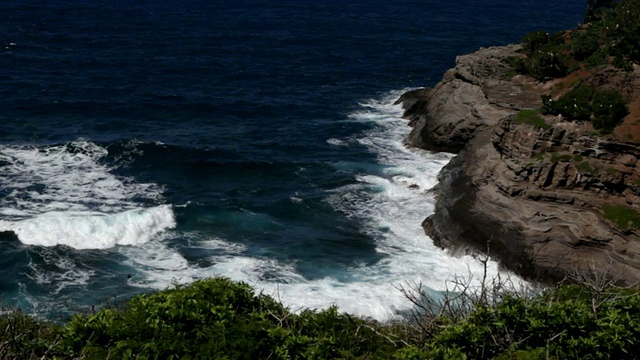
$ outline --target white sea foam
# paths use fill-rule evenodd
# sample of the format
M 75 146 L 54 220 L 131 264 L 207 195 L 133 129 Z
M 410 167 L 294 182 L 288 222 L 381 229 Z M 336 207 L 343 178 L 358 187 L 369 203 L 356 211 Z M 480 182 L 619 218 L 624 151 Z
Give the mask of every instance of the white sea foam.
M 348 144 L 343 140 L 342 140 L 335 138 L 331 138 L 326 141 L 326 142 L 331 145 L 336 146 L 347 146 Z
M 425 217 L 433 213 L 435 200 L 427 191 L 437 184 L 437 173 L 452 158 L 452 154 L 436 154 L 417 149 L 407 148 L 403 142 L 409 129 L 401 118 L 401 108 L 391 104 L 402 92 L 396 92 L 378 101 L 370 101 L 362 104 L 363 110 L 350 115 L 350 121 L 372 122 L 375 126 L 356 140 L 378 156 L 378 164 L 352 164 L 344 162 L 335 165 L 337 170 L 357 166 L 359 174 L 355 179 L 357 183 L 338 188 L 330 193 L 327 201 L 346 216 L 360 222 L 365 233 L 373 239 L 382 259 L 374 264 L 364 264 L 348 269 L 350 281 L 330 277 L 308 280 L 298 272 L 294 263 L 284 263 L 272 259 L 250 256 L 244 247 L 221 239 L 203 239 L 189 241 L 189 246 L 217 250 L 219 254 L 211 257 L 206 265 L 190 263 L 176 250 L 160 242 L 148 242 L 138 246 L 118 249 L 127 257 L 128 265 L 141 269 L 142 277 L 130 279 L 130 285 L 162 289 L 174 283 L 186 283 L 213 276 L 226 276 L 234 280 L 247 282 L 258 290 L 274 296 L 294 310 L 306 308 L 326 308 L 335 304 L 343 311 L 382 320 L 392 319 L 413 306 L 398 290 L 399 286 L 420 282 L 434 291 L 442 291 L 451 286 L 451 281 L 464 277 L 476 285 L 482 280 L 484 265 L 472 256 L 453 257 L 437 247 L 425 236 L 420 224 Z M 497 275 L 499 271 L 497 263 L 489 261 L 487 269 L 489 277 Z
M 147 242 L 161 232 L 175 226 L 175 218 L 169 205 L 162 205 L 157 207 L 136 209 L 111 214 L 67 211 L 68 212 L 56 211 L 46 213 L 27 219 L 15 221 L 8 221 L 0 220 L 0 230 L 10 230 L 16 233 L 22 244 L 45 246 L 65 245 L 77 249 L 104 249 L 113 247 L 117 245 L 134 245 Z
M 37 263 L 30 261 L 28 265 L 29 269 L 26 275 L 37 284 L 42 285 L 53 285 L 52 294 L 58 294 L 63 290 L 69 287 L 85 287 L 89 282 L 91 277 L 95 275 L 95 271 L 91 269 L 81 269 L 69 258 L 56 252 L 44 250 L 39 253 L 41 261 Z
M 435 200 L 429 192 L 437 183 L 437 176 L 442 167 L 448 163 L 454 155 L 445 153 L 438 154 L 406 146 L 405 140 L 409 129 L 405 120 L 401 119 L 402 109 L 393 103 L 404 91 L 392 92 L 380 100 L 372 100 L 361 104 L 362 110 L 349 115 L 352 121 L 373 123 L 374 127 L 356 140 L 376 155 L 382 170 L 362 173 L 363 168 L 359 166 L 358 184 L 345 186 L 333 192 L 328 201 L 347 216 L 356 219 L 363 224 L 363 231 L 375 241 L 377 251 L 385 256 L 378 263 L 350 269 L 351 275 L 356 281 L 345 283 L 332 279 L 280 286 L 279 290 L 282 299 L 293 306 L 325 307 L 333 303 L 346 311 L 379 319 L 389 319 L 401 311 L 410 309 L 411 305 L 396 287 L 412 283 L 421 283 L 435 291 L 443 291 L 452 286 L 451 282 L 463 277 L 473 285 L 480 285 L 486 267 L 473 256 L 453 257 L 435 246 L 431 240 L 425 236 L 421 224 L 425 217 L 433 213 Z M 513 275 L 501 272 L 497 263 L 490 261 L 487 265 L 487 276 L 510 276 L 516 284 L 522 281 Z
M 0 230 L 15 232 L 23 244 L 44 246 L 65 245 L 78 249 L 102 249 L 120 245 L 132 245 L 147 242 L 161 232 L 175 226 L 173 211 L 169 205 L 142 206 L 140 200 L 158 203 L 162 197 L 162 188 L 155 184 L 140 183 L 112 174 L 110 168 L 99 161 L 108 154 L 106 149 L 88 141 L 78 141 L 69 144 L 54 146 L 0 146 L 1 171 L 0 187 L 7 192 L 0 201 Z
M 332 278 L 326 278 L 308 281 L 297 272 L 293 264 L 284 264 L 273 259 L 259 258 L 242 255 L 230 244 L 224 248 L 235 249 L 228 255 L 216 256 L 211 266 L 203 267 L 188 263 L 177 251 L 157 242 L 150 242 L 137 247 L 126 247 L 118 250 L 127 256 L 127 265 L 140 269 L 142 278 L 135 277 L 128 281 L 130 285 L 161 290 L 175 284 L 185 284 L 198 280 L 216 276 L 224 276 L 236 281 L 243 281 L 254 287 L 257 291 L 261 291 L 278 299 L 295 311 L 309 308 L 322 309 L 336 304 L 342 311 L 362 316 L 367 316 L 382 320 L 397 317 L 397 311 L 408 309 L 410 305 L 384 274 L 376 274 L 374 269 L 364 267 L 352 270 L 362 280 L 348 284 Z M 215 240 L 216 246 L 220 246 L 221 240 Z

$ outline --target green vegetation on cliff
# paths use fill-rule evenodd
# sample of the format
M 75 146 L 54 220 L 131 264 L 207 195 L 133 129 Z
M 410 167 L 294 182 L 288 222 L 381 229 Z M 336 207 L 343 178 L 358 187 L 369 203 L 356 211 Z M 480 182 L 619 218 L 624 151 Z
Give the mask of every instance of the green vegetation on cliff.
M 640 228 L 640 214 L 634 209 L 628 206 L 624 205 L 618 205 L 606 204 L 602 206 L 603 213 L 605 218 L 615 223 L 619 228 L 623 230 L 627 230 L 631 227 L 636 228 Z
M 529 109 L 525 109 L 518 112 L 515 119 L 516 122 L 529 124 L 534 126 L 536 128 L 548 129 L 552 127 L 545 122 L 538 111 Z
M 534 31 L 524 36 L 521 41 L 523 57 L 511 57 L 504 60 L 515 72 L 533 77 L 541 81 L 549 81 L 571 75 L 575 79 L 568 84 L 560 80 L 556 85 L 556 89 L 562 90 L 560 94 L 543 96 L 542 114 L 562 115 L 565 119 L 588 121 L 603 134 L 610 133 L 629 114 L 625 98 L 621 93 L 620 84 L 607 84 L 607 74 L 592 79 L 588 77 L 599 69 L 619 68 L 623 71 L 633 70 L 633 64 L 640 64 L 640 0 L 623 0 L 618 2 L 609 0 L 589 0 L 587 4 L 587 11 L 585 15 L 585 24 L 574 30 L 549 34 L 543 31 Z
M 516 69 L 521 73 L 532 76 L 540 80 L 545 80 L 562 77 L 574 70 L 579 69 L 584 66 L 588 67 L 603 66 L 611 64 L 620 68 L 631 69 L 631 63 L 640 63 L 640 0 L 623 0 L 619 2 L 594 0 L 589 2 L 584 25 L 574 30 L 549 34 L 543 31 L 534 31 L 524 36 L 521 41 L 522 46 L 525 57 L 518 62 L 514 63 Z
M 561 115 L 567 119 L 576 120 L 591 120 L 594 128 L 599 129 L 606 133 L 611 132 L 615 126 L 619 124 L 628 113 L 628 109 L 622 96 L 618 91 L 611 89 L 596 89 L 588 85 L 580 84 L 563 95 L 557 100 L 553 100 L 549 95 L 543 96 L 543 105 L 542 112 L 546 114 Z
M 340 313 L 336 308 L 320 311 L 304 311 L 299 314 L 293 313 L 269 296 L 254 293 L 248 285 L 221 278 L 215 278 L 149 295 L 137 296 L 120 309 L 104 309 L 91 315 L 76 315 L 65 324 L 55 325 L 38 321 L 19 312 L 6 312 L 0 316 L 0 359 L 343 359 L 580 359 L 631 358 L 640 352 L 640 295 L 637 291 L 603 286 L 604 282 L 591 282 L 591 286 L 567 285 L 544 291 L 533 297 L 503 292 L 496 283 L 475 292 L 468 286 L 459 288 L 440 301 L 424 297 L 418 287 L 404 294 L 418 306 L 411 321 L 384 324 Z

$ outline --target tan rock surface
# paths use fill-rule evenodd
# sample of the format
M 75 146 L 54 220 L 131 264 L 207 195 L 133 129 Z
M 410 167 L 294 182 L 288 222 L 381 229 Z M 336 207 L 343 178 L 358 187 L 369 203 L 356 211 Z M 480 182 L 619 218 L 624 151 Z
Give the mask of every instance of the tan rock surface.
M 631 223 L 622 226 L 604 217 L 603 206 L 614 205 L 640 212 L 640 171 L 637 167 L 640 146 L 636 143 L 594 134 L 590 123 L 568 122 L 556 117 L 548 117 L 544 120 L 553 126 L 547 130 L 514 121 L 519 109 L 540 107 L 540 95 L 548 93 L 554 83 L 538 83 L 523 76 L 507 77 L 508 69 L 502 60 L 508 56 L 518 56 L 518 45 L 485 49 L 458 58 L 456 67 L 448 71 L 441 82 L 432 89 L 410 92 L 401 98 L 412 127 L 409 142 L 415 146 L 437 151 L 460 152 L 441 172 L 435 213 L 423 222 L 426 233 L 441 247 L 462 250 L 470 248 L 485 250 L 498 257 L 504 265 L 527 276 L 552 279 L 595 270 L 616 277 L 621 283 L 636 284 L 640 279 L 640 232 Z M 623 91 L 629 99 L 639 96 L 633 89 L 640 89 L 637 73 L 618 74 L 607 68 L 609 78 L 627 79 Z M 601 81 L 602 75 L 596 74 L 590 78 Z

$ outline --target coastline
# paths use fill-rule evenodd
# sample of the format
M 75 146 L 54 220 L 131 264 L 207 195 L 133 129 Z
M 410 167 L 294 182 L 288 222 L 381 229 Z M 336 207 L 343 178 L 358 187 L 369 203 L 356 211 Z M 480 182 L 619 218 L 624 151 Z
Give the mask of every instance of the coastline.
M 409 145 L 429 150 L 454 152 L 458 155 L 439 173 L 439 183 L 435 189 L 437 200 L 435 213 L 424 220 L 423 229 L 436 245 L 457 252 L 476 251 L 487 252 L 507 268 L 528 279 L 546 282 L 571 277 L 600 276 L 625 285 L 635 285 L 640 277 L 640 237 L 635 227 L 622 224 L 606 216 L 606 206 L 627 207 L 632 210 L 640 203 L 639 190 L 640 170 L 636 166 L 640 153 L 640 147 L 634 141 L 622 141 L 614 135 L 601 137 L 590 124 L 547 115 L 542 126 L 519 121 L 519 112 L 538 108 L 542 105 L 541 96 L 559 87 L 568 78 L 540 81 L 521 75 L 512 75 L 506 59 L 510 57 L 522 57 L 520 44 L 486 48 L 457 58 L 455 67 L 445 73 L 442 80 L 432 88 L 416 90 L 405 94 L 397 101 L 405 108 L 404 117 L 412 128 L 408 138 Z M 614 80 L 625 75 L 627 83 L 640 84 L 640 71 L 636 68 L 635 72 L 621 74 L 610 68 L 595 72 L 589 79 L 601 79 L 607 76 Z

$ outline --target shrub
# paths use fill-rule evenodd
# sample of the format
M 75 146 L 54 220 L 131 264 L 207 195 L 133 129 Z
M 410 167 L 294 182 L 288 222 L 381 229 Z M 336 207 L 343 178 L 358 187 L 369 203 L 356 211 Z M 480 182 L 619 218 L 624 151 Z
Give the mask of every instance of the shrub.
M 606 89 L 596 90 L 592 87 L 587 85 L 581 84 L 568 92 L 557 100 L 552 100 L 550 96 L 546 95 L 541 98 L 543 102 L 542 111 L 545 114 L 561 115 L 566 118 L 577 120 L 591 120 L 595 129 L 600 129 L 604 133 L 611 132 L 624 118 L 629 113 L 623 97 L 618 91 L 611 89 Z
M 274 320 L 265 315 L 271 313 L 278 317 L 286 311 L 282 306 L 270 298 L 262 295 L 255 296 L 248 285 L 221 278 L 197 282 L 187 287 L 180 287 L 150 295 L 143 295 L 133 298 L 123 310 L 105 309 L 92 316 L 75 316 L 64 328 L 62 345 L 68 353 L 99 357 L 114 356 L 118 358 L 136 356 L 167 359 L 186 356 L 193 357 L 199 354 L 209 354 L 215 358 L 227 356 L 233 358 L 266 356 L 273 347 L 271 334 L 267 331 Z
M 589 86 L 580 84 L 555 101 L 548 96 L 543 97 L 543 113 L 548 114 L 561 115 L 566 118 L 578 120 L 589 120 L 592 111 L 591 106 L 591 99 L 595 90 Z
M 619 5 L 615 7 L 615 11 L 609 19 L 604 18 L 607 23 L 608 34 L 611 39 L 610 45 L 619 53 L 619 56 L 633 62 L 640 62 L 640 0 L 623 0 Z
M 585 59 L 585 64 L 587 68 L 593 68 L 597 66 L 602 66 L 606 64 L 607 60 L 607 50 L 603 48 L 600 48 L 594 52 Z
M 562 155 L 556 152 L 552 152 L 551 155 L 551 161 L 552 163 L 563 162 L 567 162 L 571 161 L 572 158 L 571 155 L 567 154 L 562 154 Z
M 584 17 L 584 22 L 589 23 L 595 21 L 601 20 L 604 12 L 608 9 L 612 8 L 615 2 L 614 0 L 587 0 L 587 8 Z
M 586 30 L 584 31 L 575 31 L 571 34 L 570 49 L 570 53 L 575 59 L 580 61 L 585 59 L 592 55 L 598 50 L 600 46 L 599 42 L 598 35 L 595 31 Z
M 514 69 L 520 73 L 532 76 L 539 80 L 561 77 L 567 74 L 568 68 L 568 63 L 565 55 L 562 34 L 556 33 L 550 35 L 543 31 L 535 31 L 524 36 L 521 41 L 522 47 L 526 55 L 526 59 L 520 63 L 513 64 Z
M 11 310 L 2 308 L 0 318 L 0 359 L 38 359 L 44 356 L 56 343 L 56 329 L 51 323 L 38 321 L 18 310 Z
M 521 40 L 521 44 L 524 51 L 529 57 L 549 42 L 549 34 L 544 31 L 535 31 L 527 34 Z
M 546 80 L 552 78 L 558 78 L 564 76 L 568 73 L 568 67 L 566 58 L 558 49 L 551 47 L 543 47 L 531 55 L 525 63 L 526 65 L 527 74 L 539 80 Z
M 535 31 L 524 36 L 521 40 L 523 51 L 526 56 L 523 68 L 515 67 L 516 71 L 523 74 L 532 76 L 540 80 L 561 77 L 572 71 L 580 69 L 583 60 L 588 67 L 602 66 L 612 64 L 617 67 L 629 70 L 633 70 L 632 63 L 640 63 L 640 0 L 589 0 L 585 17 L 585 26 L 571 32 L 567 38 L 563 33 L 548 34 L 543 31 Z
M 583 359 L 632 358 L 640 353 L 640 295 L 636 289 L 613 288 L 607 277 L 590 280 L 581 276 L 584 285 L 565 285 L 535 293 L 509 293 L 509 284 L 500 278 L 484 281 L 479 288 L 471 287 L 468 282 L 456 281 L 457 286 L 437 299 L 428 296 L 416 285 L 416 293 L 404 292 L 420 311 L 414 313 L 414 322 L 381 324 L 340 313 L 335 307 L 322 311 L 306 311 L 295 315 L 270 297 L 254 293 L 248 285 L 221 278 L 200 281 L 191 285 L 134 298 L 121 310 L 105 309 L 93 315 L 73 317 L 61 330 L 17 312 L 0 314 L 0 356 L 4 359 L 34 359 L 47 358 L 70 359 L 212 359 L 386 359 L 407 360 L 430 359 Z M 629 210 L 612 207 L 617 214 L 630 214 Z M 420 336 L 415 330 L 429 332 Z
M 587 12 L 585 16 L 585 23 L 589 23 L 587 31 L 599 37 L 602 51 L 596 58 L 604 61 L 599 64 L 603 64 L 608 60 L 603 54 L 609 55 L 613 60 L 614 66 L 630 70 L 632 69 L 631 62 L 640 62 L 640 0 L 624 0 L 620 1 L 606 0 L 589 0 L 588 5 Z M 580 41 L 585 40 L 578 37 L 575 40 Z M 591 59 L 590 63 L 593 67 L 594 59 Z
M 480 307 L 459 323 L 448 327 L 438 334 L 429 345 L 432 353 L 446 349 L 457 349 L 460 353 L 458 358 L 481 359 L 544 359 L 548 357 L 562 359 L 582 359 L 629 358 L 629 354 L 637 354 L 640 349 L 640 298 L 636 291 L 609 288 L 602 291 L 596 291 L 580 286 L 566 285 L 557 289 L 546 290 L 541 296 L 531 298 L 517 297 L 508 297 L 493 307 Z
M 398 347 L 387 339 L 374 323 L 339 313 L 335 307 L 322 311 L 306 311 L 299 315 L 294 314 L 270 297 L 261 294 L 255 295 L 250 287 L 243 283 L 236 283 L 224 278 L 215 278 L 197 282 L 191 285 L 133 298 L 123 310 L 105 309 L 91 316 L 75 316 L 64 328 L 60 349 L 61 353 L 68 357 L 83 356 L 89 358 L 142 358 L 175 359 L 182 358 L 267 359 L 312 358 L 321 359 L 366 357 L 389 358 Z
M 511 68 L 505 73 L 505 77 L 510 78 L 518 74 L 527 74 L 526 63 L 526 58 L 521 57 L 509 56 L 502 61 Z
M 591 167 L 591 166 L 587 161 L 583 161 L 579 163 L 578 162 L 577 168 L 580 172 L 585 173 L 595 174 L 597 171 Z
M 595 129 L 601 129 L 606 132 L 611 132 L 615 126 L 619 124 L 628 113 L 628 111 L 623 98 L 621 94 L 615 90 L 607 89 L 597 91 L 593 96 L 592 103 L 593 118 L 592 122 Z

